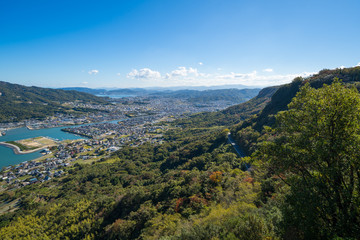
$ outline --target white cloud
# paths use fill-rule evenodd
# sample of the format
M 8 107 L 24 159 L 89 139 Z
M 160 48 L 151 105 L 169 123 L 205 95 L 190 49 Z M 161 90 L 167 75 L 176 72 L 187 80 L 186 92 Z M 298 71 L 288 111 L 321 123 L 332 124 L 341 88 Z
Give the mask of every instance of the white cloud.
M 358 66 L 356 67 L 360 66 L 360 61 L 356 66 Z
M 346 67 L 344 66 L 343 65 L 338 68 L 343 69 Z
M 118 73 L 115 75 L 119 76 L 122 74 Z
M 182 67 L 178 67 L 177 69 L 172 71 L 173 72 L 167 73 L 165 78 L 169 79 L 173 78 L 184 77 L 193 76 L 197 77 L 201 74 L 199 74 L 197 69 L 189 67 L 190 68 Z
M 207 73 L 199 72 L 198 69 L 190 67 L 180 67 L 170 72 L 161 74 L 160 72 L 152 70 L 149 68 L 145 68 L 138 70 L 134 69 L 126 76 L 131 79 L 144 80 L 151 80 L 143 85 L 150 86 L 160 85 L 163 86 L 204 86 L 227 85 L 234 85 L 238 84 L 250 86 L 259 86 L 257 87 L 271 86 L 283 84 L 291 82 L 297 76 L 307 77 L 316 73 L 310 72 L 306 72 L 295 74 L 274 74 L 270 70 L 266 71 L 263 70 L 259 72 L 254 70 L 254 71 L 246 73 L 233 72 L 227 73 L 223 73 L 223 71 L 217 71 L 213 73 Z
M 198 63 L 199 65 L 203 65 L 203 63 L 201 62 Z
M 91 70 L 88 72 L 90 75 L 94 74 L 95 75 L 99 73 L 99 70 L 93 69 L 95 70 Z
M 81 83 L 85 85 L 89 83 L 85 81 Z
M 145 79 L 143 80 L 150 79 L 160 79 L 161 77 L 161 76 L 160 72 L 152 70 L 148 68 L 144 68 L 139 70 L 134 69 L 129 73 L 127 75 L 128 78 L 135 79 Z
M 273 72 L 273 69 L 271 68 L 267 68 L 262 71 L 266 72 L 270 72 L 268 73 Z
M 258 72 L 254 71 L 250 73 L 236 73 L 232 72 L 229 74 L 221 75 L 217 76 L 217 78 L 222 79 L 249 79 L 253 78 L 258 74 L 256 73 Z

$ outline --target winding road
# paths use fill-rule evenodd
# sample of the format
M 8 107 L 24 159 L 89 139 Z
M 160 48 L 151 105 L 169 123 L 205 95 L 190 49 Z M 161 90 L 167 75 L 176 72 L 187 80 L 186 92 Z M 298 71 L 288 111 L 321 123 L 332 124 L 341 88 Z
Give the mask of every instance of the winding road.
M 240 158 L 245 157 L 245 155 L 238 145 L 236 143 L 232 137 L 231 138 L 231 134 L 229 131 L 228 136 L 228 141 L 234 148 Z
M 246 156 L 244 153 L 237 144 L 231 136 L 231 134 L 229 131 L 228 136 L 228 143 L 232 145 L 236 152 L 239 157 L 242 158 Z M 249 163 L 245 163 L 246 169 L 247 171 L 250 167 L 250 164 Z

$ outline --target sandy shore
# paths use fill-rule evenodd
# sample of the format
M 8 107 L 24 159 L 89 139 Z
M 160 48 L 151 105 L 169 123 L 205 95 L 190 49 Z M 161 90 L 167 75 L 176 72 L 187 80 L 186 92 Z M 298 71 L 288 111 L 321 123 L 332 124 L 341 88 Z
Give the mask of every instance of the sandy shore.
M 0 145 L 13 149 L 14 153 L 17 154 L 26 154 L 35 152 L 43 149 L 48 148 L 48 146 L 46 146 L 39 148 L 27 151 L 21 151 L 19 147 L 15 145 L 3 142 L 0 142 Z

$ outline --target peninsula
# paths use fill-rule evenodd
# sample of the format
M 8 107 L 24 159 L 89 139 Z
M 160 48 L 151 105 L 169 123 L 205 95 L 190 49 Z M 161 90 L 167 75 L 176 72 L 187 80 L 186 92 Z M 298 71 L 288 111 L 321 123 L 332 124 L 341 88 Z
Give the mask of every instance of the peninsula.
M 0 142 L 0 145 L 8 147 L 12 149 L 13 149 L 14 153 L 17 154 L 26 154 L 31 153 L 48 148 L 48 147 L 55 146 L 57 145 L 57 141 L 53 139 L 51 139 L 47 137 L 38 137 L 34 138 L 26 139 L 16 141 Z

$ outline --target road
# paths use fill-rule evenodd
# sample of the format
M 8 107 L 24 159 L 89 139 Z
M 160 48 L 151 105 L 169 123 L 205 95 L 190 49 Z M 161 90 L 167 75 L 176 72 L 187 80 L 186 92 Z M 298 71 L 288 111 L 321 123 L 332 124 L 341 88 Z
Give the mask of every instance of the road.
M 239 157 L 245 157 L 245 155 L 240 148 L 236 143 L 231 136 L 231 133 L 229 133 L 228 136 L 228 142 L 233 146 Z
M 230 143 L 233 147 L 240 158 L 242 158 L 246 156 L 244 153 L 237 144 L 231 136 L 231 134 L 229 131 L 228 136 L 228 143 Z M 249 163 L 245 163 L 246 170 L 248 170 L 250 168 L 250 164 Z

